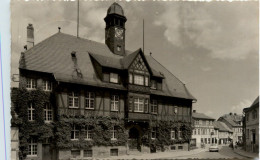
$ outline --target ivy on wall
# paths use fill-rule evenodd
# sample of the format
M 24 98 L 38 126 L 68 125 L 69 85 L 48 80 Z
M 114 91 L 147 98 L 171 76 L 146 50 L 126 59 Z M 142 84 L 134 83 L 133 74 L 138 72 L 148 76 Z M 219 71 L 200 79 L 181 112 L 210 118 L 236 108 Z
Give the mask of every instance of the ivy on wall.
M 163 151 L 165 150 L 165 146 L 176 144 L 188 143 L 191 138 L 192 132 L 192 127 L 190 124 L 190 123 L 183 122 L 163 121 L 157 121 L 154 123 L 150 123 L 152 124 L 149 129 L 146 130 L 142 139 L 141 138 L 143 144 L 152 148 L 154 148 L 159 149 Z M 156 127 L 156 138 L 154 139 L 151 138 L 151 129 L 152 127 Z M 175 131 L 175 139 L 171 139 L 171 131 Z M 178 131 L 180 131 L 182 132 L 181 137 L 178 137 Z
M 81 149 L 88 149 L 93 146 L 119 146 L 126 145 L 128 138 L 128 131 L 125 127 L 125 121 L 122 119 L 117 119 L 109 117 L 99 117 L 95 116 L 91 117 L 83 116 L 72 116 L 62 115 L 58 116 L 57 112 L 55 95 L 53 93 L 44 91 L 39 89 L 35 90 L 30 90 L 13 88 L 11 98 L 13 106 L 11 110 L 12 117 L 11 124 L 19 128 L 19 155 L 20 159 L 24 159 L 28 153 L 28 144 L 30 138 L 34 138 L 39 142 L 43 141 L 46 138 L 50 138 L 54 141 L 50 144 L 57 149 L 72 149 L 76 148 Z M 144 135 L 141 139 L 143 144 L 149 147 L 159 148 L 163 151 L 165 146 L 166 146 L 178 143 L 184 143 L 190 141 L 192 130 L 190 123 L 166 121 L 151 121 L 150 128 L 143 128 Z M 92 127 L 92 140 L 84 140 L 83 136 L 81 133 L 78 140 L 71 140 L 71 131 L 74 124 L 80 127 L 78 128 L 83 128 L 87 125 Z M 45 103 L 49 103 L 53 106 L 54 112 L 54 122 L 48 124 L 44 123 L 44 107 Z M 28 106 L 30 102 L 33 102 L 35 107 L 35 120 L 31 122 L 28 119 Z M 151 127 L 157 127 L 156 139 L 151 139 Z M 117 140 L 111 140 L 112 132 L 114 125 L 116 128 Z M 176 139 L 172 140 L 170 136 L 171 129 L 174 129 L 176 134 Z M 177 136 L 178 130 L 182 131 L 182 137 L 180 140 Z

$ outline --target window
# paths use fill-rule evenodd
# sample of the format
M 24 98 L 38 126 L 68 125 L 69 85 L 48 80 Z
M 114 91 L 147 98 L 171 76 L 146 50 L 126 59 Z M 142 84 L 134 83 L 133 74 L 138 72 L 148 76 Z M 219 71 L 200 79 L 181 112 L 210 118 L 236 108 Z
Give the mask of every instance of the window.
M 79 127 L 75 125 L 72 126 L 71 136 L 71 140 L 78 140 L 79 138 Z
M 149 84 L 149 77 L 145 76 L 145 86 L 148 86 Z
M 118 74 L 114 73 L 110 73 L 110 82 L 113 83 L 118 83 Z
M 151 89 L 157 89 L 157 84 L 155 80 L 151 80 Z
M 171 146 L 171 150 L 176 150 L 176 146 Z
M 49 103 L 45 103 L 44 110 L 44 120 L 47 122 L 49 122 L 53 120 L 52 108 L 50 104 Z
M 182 150 L 183 148 L 183 146 L 178 146 L 178 150 Z
M 133 101 L 133 97 L 129 97 L 129 104 L 128 109 L 131 113 L 132 109 Z
M 112 95 L 111 98 L 111 111 L 118 111 L 119 107 L 119 96 L 117 95 Z
M 28 149 L 28 155 L 31 156 L 37 156 L 37 141 L 35 139 L 31 139 L 29 142 Z
M 87 125 L 87 126 L 84 127 L 86 128 L 83 128 L 82 132 L 85 140 L 91 140 L 93 135 L 92 127 Z
M 194 129 L 194 135 L 196 135 L 196 129 Z
M 202 120 L 199 120 L 199 125 L 202 125 Z
M 178 131 L 178 138 L 181 139 L 182 139 L 182 131 Z
M 175 139 L 175 131 L 173 129 L 171 132 L 171 139 Z
M 28 120 L 30 121 L 34 121 L 35 119 L 35 107 L 33 103 L 29 103 L 28 112 Z
M 80 156 L 80 150 L 71 150 L 71 154 L 73 158 L 75 158 L 79 156 Z
M 161 82 L 157 82 L 157 88 L 158 90 L 162 90 L 162 83 Z
M 249 121 L 249 114 L 247 112 L 246 117 L 246 121 Z
M 256 119 L 257 117 L 257 111 L 255 109 L 252 113 L 252 119 Z
M 118 149 L 110 149 L 110 156 L 118 156 Z
M 74 92 L 70 92 L 69 95 L 69 108 L 78 108 L 79 106 L 79 94 Z
M 29 89 L 36 89 L 36 79 L 28 78 L 26 80 L 27 83 L 26 88 Z
M 131 83 L 132 85 L 133 81 L 133 76 L 130 72 L 129 77 L 129 83 Z
M 92 157 L 93 155 L 93 154 L 92 150 L 84 150 L 84 157 Z
M 208 144 L 210 144 L 210 138 L 208 138 Z
M 144 110 L 144 99 L 140 98 L 134 98 L 134 111 L 137 112 L 143 112 Z
M 88 109 L 94 109 L 94 104 L 95 96 L 93 92 L 86 92 L 85 101 L 85 108 Z
M 198 129 L 198 135 L 200 135 L 200 129 Z
M 52 89 L 52 83 L 50 81 L 44 80 L 43 79 L 43 83 L 42 86 L 44 91 L 51 91 Z
M 103 81 L 105 82 L 109 82 L 109 73 L 103 73 Z
M 203 138 L 201 138 L 201 143 L 203 143 Z
M 151 134 L 151 138 L 154 139 L 156 138 L 156 127 L 152 127 Z
M 115 126 L 114 125 L 111 131 L 112 132 L 112 136 L 111 140 L 116 140 L 117 138 L 117 131 Z
M 206 125 L 209 125 L 209 121 L 206 121 Z
M 134 84 L 140 85 L 144 85 L 144 76 L 140 75 L 134 75 Z
M 149 104 L 149 100 L 147 99 L 145 99 L 144 110 L 145 113 L 148 113 Z
M 121 51 L 121 46 L 117 45 L 117 51 Z
M 157 113 L 158 111 L 158 109 L 157 100 L 152 100 L 151 103 L 151 113 Z
M 178 113 L 178 107 L 176 106 L 175 105 L 173 109 L 175 110 L 173 111 L 175 115 L 176 114 Z

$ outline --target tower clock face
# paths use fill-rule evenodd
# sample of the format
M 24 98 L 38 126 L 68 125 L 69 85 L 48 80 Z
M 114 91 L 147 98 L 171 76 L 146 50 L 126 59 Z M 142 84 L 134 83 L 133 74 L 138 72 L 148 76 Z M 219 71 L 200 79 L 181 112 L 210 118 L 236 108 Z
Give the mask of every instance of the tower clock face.
M 115 37 L 119 39 L 123 39 L 123 34 L 124 30 L 119 28 L 115 28 Z

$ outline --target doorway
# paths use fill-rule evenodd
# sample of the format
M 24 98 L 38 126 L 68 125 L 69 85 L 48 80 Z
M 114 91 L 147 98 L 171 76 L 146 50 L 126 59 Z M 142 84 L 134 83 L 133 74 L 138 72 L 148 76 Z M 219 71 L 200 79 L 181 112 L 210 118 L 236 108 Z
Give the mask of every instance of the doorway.
M 128 143 L 130 151 L 131 150 L 136 150 L 140 151 L 141 150 L 140 141 L 140 135 L 139 131 L 136 127 L 132 127 L 129 131 L 129 138 Z

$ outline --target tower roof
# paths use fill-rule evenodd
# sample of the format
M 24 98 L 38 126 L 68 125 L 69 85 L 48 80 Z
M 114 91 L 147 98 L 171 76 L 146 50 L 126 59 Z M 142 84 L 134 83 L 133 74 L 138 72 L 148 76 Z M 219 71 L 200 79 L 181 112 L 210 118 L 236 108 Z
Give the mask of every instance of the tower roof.
M 123 16 L 124 16 L 124 12 L 122 8 L 118 3 L 114 2 L 108 9 L 107 11 L 107 15 L 110 14 L 117 14 Z

